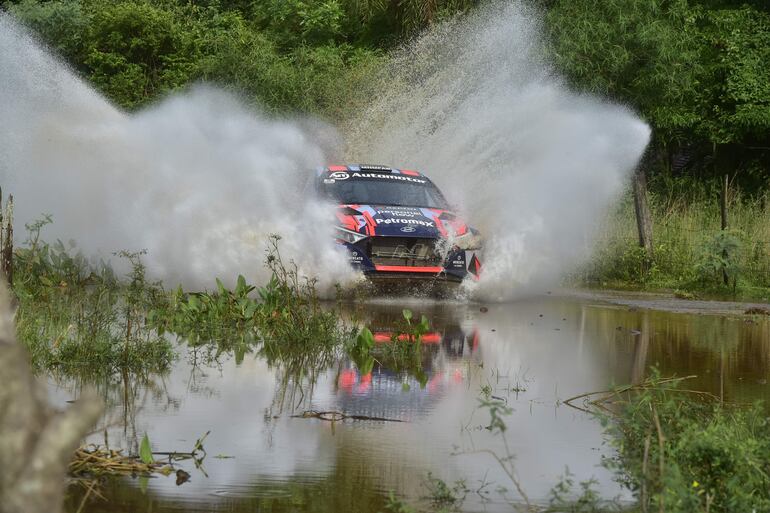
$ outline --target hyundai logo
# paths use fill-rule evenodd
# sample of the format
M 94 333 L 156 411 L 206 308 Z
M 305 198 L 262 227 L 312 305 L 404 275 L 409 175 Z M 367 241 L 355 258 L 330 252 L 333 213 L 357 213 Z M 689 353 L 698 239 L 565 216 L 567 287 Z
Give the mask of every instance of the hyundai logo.
M 400 231 L 406 233 L 411 233 L 416 231 L 416 228 L 411 226 L 405 226 L 400 228 Z

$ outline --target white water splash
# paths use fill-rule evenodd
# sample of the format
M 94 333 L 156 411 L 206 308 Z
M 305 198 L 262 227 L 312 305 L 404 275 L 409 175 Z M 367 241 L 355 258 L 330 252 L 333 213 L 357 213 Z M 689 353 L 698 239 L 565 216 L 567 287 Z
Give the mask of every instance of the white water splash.
M 648 143 L 650 128 L 624 107 L 571 91 L 542 57 L 541 24 L 537 12 L 518 2 L 498 2 L 481 7 L 471 15 L 437 27 L 400 52 L 389 68 L 379 95 L 347 131 L 349 158 L 420 169 L 429 176 L 452 198 L 458 200 L 470 224 L 482 230 L 486 238 L 483 278 L 469 287 L 481 299 L 503 300 L 557 285 L 565 272 L 589 255 L 595 223 L 618 196 Z
M 85 255 L 109 257 L 115 251 L 147 249 L 148 274 L 172 287 L 179 282 L 192 289 L 211 287 L 216 276 L 231 284 L 239 273 L 261 283 L 267 278 L 264 266 L 266 236 L 271 233 L 282 234 L 281 249 L 284 260 L 295 259 L 302 273 L 322 278 L 322 289 L 353 277 L 344 255 L 340 255 L 332 244 L 330 214 L 321 206 L 308 203 L 301 189 L 314 168 L 327 160 L 320 140 L 336 137 L 332 129 L 310 120 L 273 119 L 250 109 L 231 95 L 201 86 L 131 116 L 119 111 L 57 61 L 9 17 L 0 12 L 0 185 L 16 197 L 17 236 L 26 223 L 50 212 L 55 223 L 44 231 L 46 238 L 74 239 Z
M 131 116 L 117 110 L 55 60 L 9 18 L 0 13 L 0 184 L 17 196 L 18 227 L 44 213 L 54 214 L 53 236 L 76 240 L 87 255 L 106 255 L 122 249 L 148 249 L 147 263 L 151 276 L 192 288 L 211 286 L 214 276 L 230 281 L 239 273 L 259 282 L 264 279 L 264 240 L 268 233 L 282 233 L 284 255 L 297 261 L 303 273 L 322 277 L 324 286 L 353 277 L 343 257 L 335 250 L 323 207 L 308 204 L 300 191 L 307 171 L 327 161 L 327 145 L 318 142 L 336 138 L 333 129 L 309 120 L 271 119 L 221 92 L 203 86 Z M 594 224 L 618 195 L 648 142 L 649 128 L 625 108 L 570 91 L 543 59 L 538 14 L 519 3 L 492 3 L 458 20 L 439 25 L 395 56 L 388 70 L 377 82 L 378 93 L 369 108 L 346 129 L 349 161 L 378 162 L 423 170 L 460 205 L 470 223 L 485 232 L 486 248 L 482 281 L 469 287 L 480 298 L 502 300 L 552 286 L 589 252 Z

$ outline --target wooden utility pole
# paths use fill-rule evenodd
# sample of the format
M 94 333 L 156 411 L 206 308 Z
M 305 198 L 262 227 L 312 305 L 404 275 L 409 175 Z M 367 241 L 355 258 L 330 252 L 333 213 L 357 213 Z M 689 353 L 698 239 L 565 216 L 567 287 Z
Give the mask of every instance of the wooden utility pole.
M 648 261 L 651 262 L 654 256 L 653 243 L 653 235 L 651 215 L 648 201 L 646 179 L 645 173 L 641 165 L 633 175 L 633 193 L 638 232 L 640 247 L 644 248 Z

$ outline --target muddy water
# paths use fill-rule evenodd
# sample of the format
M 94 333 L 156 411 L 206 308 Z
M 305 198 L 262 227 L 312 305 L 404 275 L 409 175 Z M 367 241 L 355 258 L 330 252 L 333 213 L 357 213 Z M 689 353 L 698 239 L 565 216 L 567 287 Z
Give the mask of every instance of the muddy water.
M 521 487 L 533 502 L 547 503 L 550 490 L 567 467 L 577 480 L 596 479 L 602 495 L 628 500 L 599 461 L 608 453 L 598 420 L 563 404 L 563 400 L 578 394 L 642 380 L 651 366 L 658 366 L 664 375 L 697 375 L 688 385 L 736 402 L 770 398 L 770 322 L 759 319 L 658 311 L 607 303 L 591 297 L 545 298 L 502 305 L 480 305 L 386 301 L 346 306 L 345 316 L 360 319 L 384 339 L 405 306 L 430 318 L 433 328 L 424 341 L 422 369 L 402 373 L 376 364 L 371 374 L 361 375 L 345 356 L 303 361 L 304 373 L 289 362 L 279 364 L 255 353 L 237 356 L 200 351 L 183 355 L 168 375 L 118 379 L 101 387 L 109 406 L 98 432 L 89 441 L 137 451 L 140 438 L 147 432 L 156 451 L 189 451 L 197 438 L 210 430 L 204 444 L 207 454 L 200 466 L 185 461 L 180 466 L 191 474 L 190 481 L 177 486 L 175 477 L 123 478 L 108 482 L 102 491 L 105 500 L 89 500 L 82 511 L 98 512 L 231 511 L 383 511 L 390 490 L 412 501 L 427 504 L 425 482 L 428 471 L 450 483 L 463 478 L 469 491 L 462 509 L 469 511 L 510 511 L 509 501 L 521 501 L 511 482 L 488 452 L 514 454 Z M 505 440 L 487 429 L 490 414 L 477 408 L 482 389 L 505 400 L 514 411 L 506 418 Z M 335 423 L 293 416 L 307 410 L 330 410 L 402 421 L 347 420 Z M 52 395 L 63 404 L 77 394 L 76 384 L 51 380 Z M 67 511 L 77 511 L 83 489 L 71 487 Z

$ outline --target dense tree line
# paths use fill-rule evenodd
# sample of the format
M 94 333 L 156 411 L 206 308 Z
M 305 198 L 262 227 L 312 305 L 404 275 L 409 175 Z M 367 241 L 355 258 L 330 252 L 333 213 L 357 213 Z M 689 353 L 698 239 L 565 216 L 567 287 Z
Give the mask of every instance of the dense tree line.
M 754 190 L 768 186 L 770 161 L 770 4 L 766 2 L 734 2 L 714 0 L 604 0 L 598 2 L 567 0 L 546 1 L 552 55 L 559 67 L 579 88 L 626 102 L 638 110 L 655 130 L 650 153 L 651 169 L 659 179 L 670 179 L 684 174 L 698 179 L 729 174 L 747 189 Z
M 167 92 L 197 80 L 209 80 L 234 88 L 268 108 L 281 111 L 305 111 L 336 120 L 350 113 L 358 86 L 373 78 L 391 48 L 434 22 L 475 7 L 479 0 L 18 0 L 4 2 L 4 7 L 23 20 L 107 96 L 124 108 L 135 109 Z M 654 128 L 654 139 L 647 163 L 656 183 L 671 186 L 678 175 L 701 179 L 730 173 L 750 190 L 768 186 L 770 162 L 770 7 L 762 0 L 734 2 L 723 0 L 538 0 L 545 14 L 548 50 L 557 68 L 578 88 L 633 106 Z

